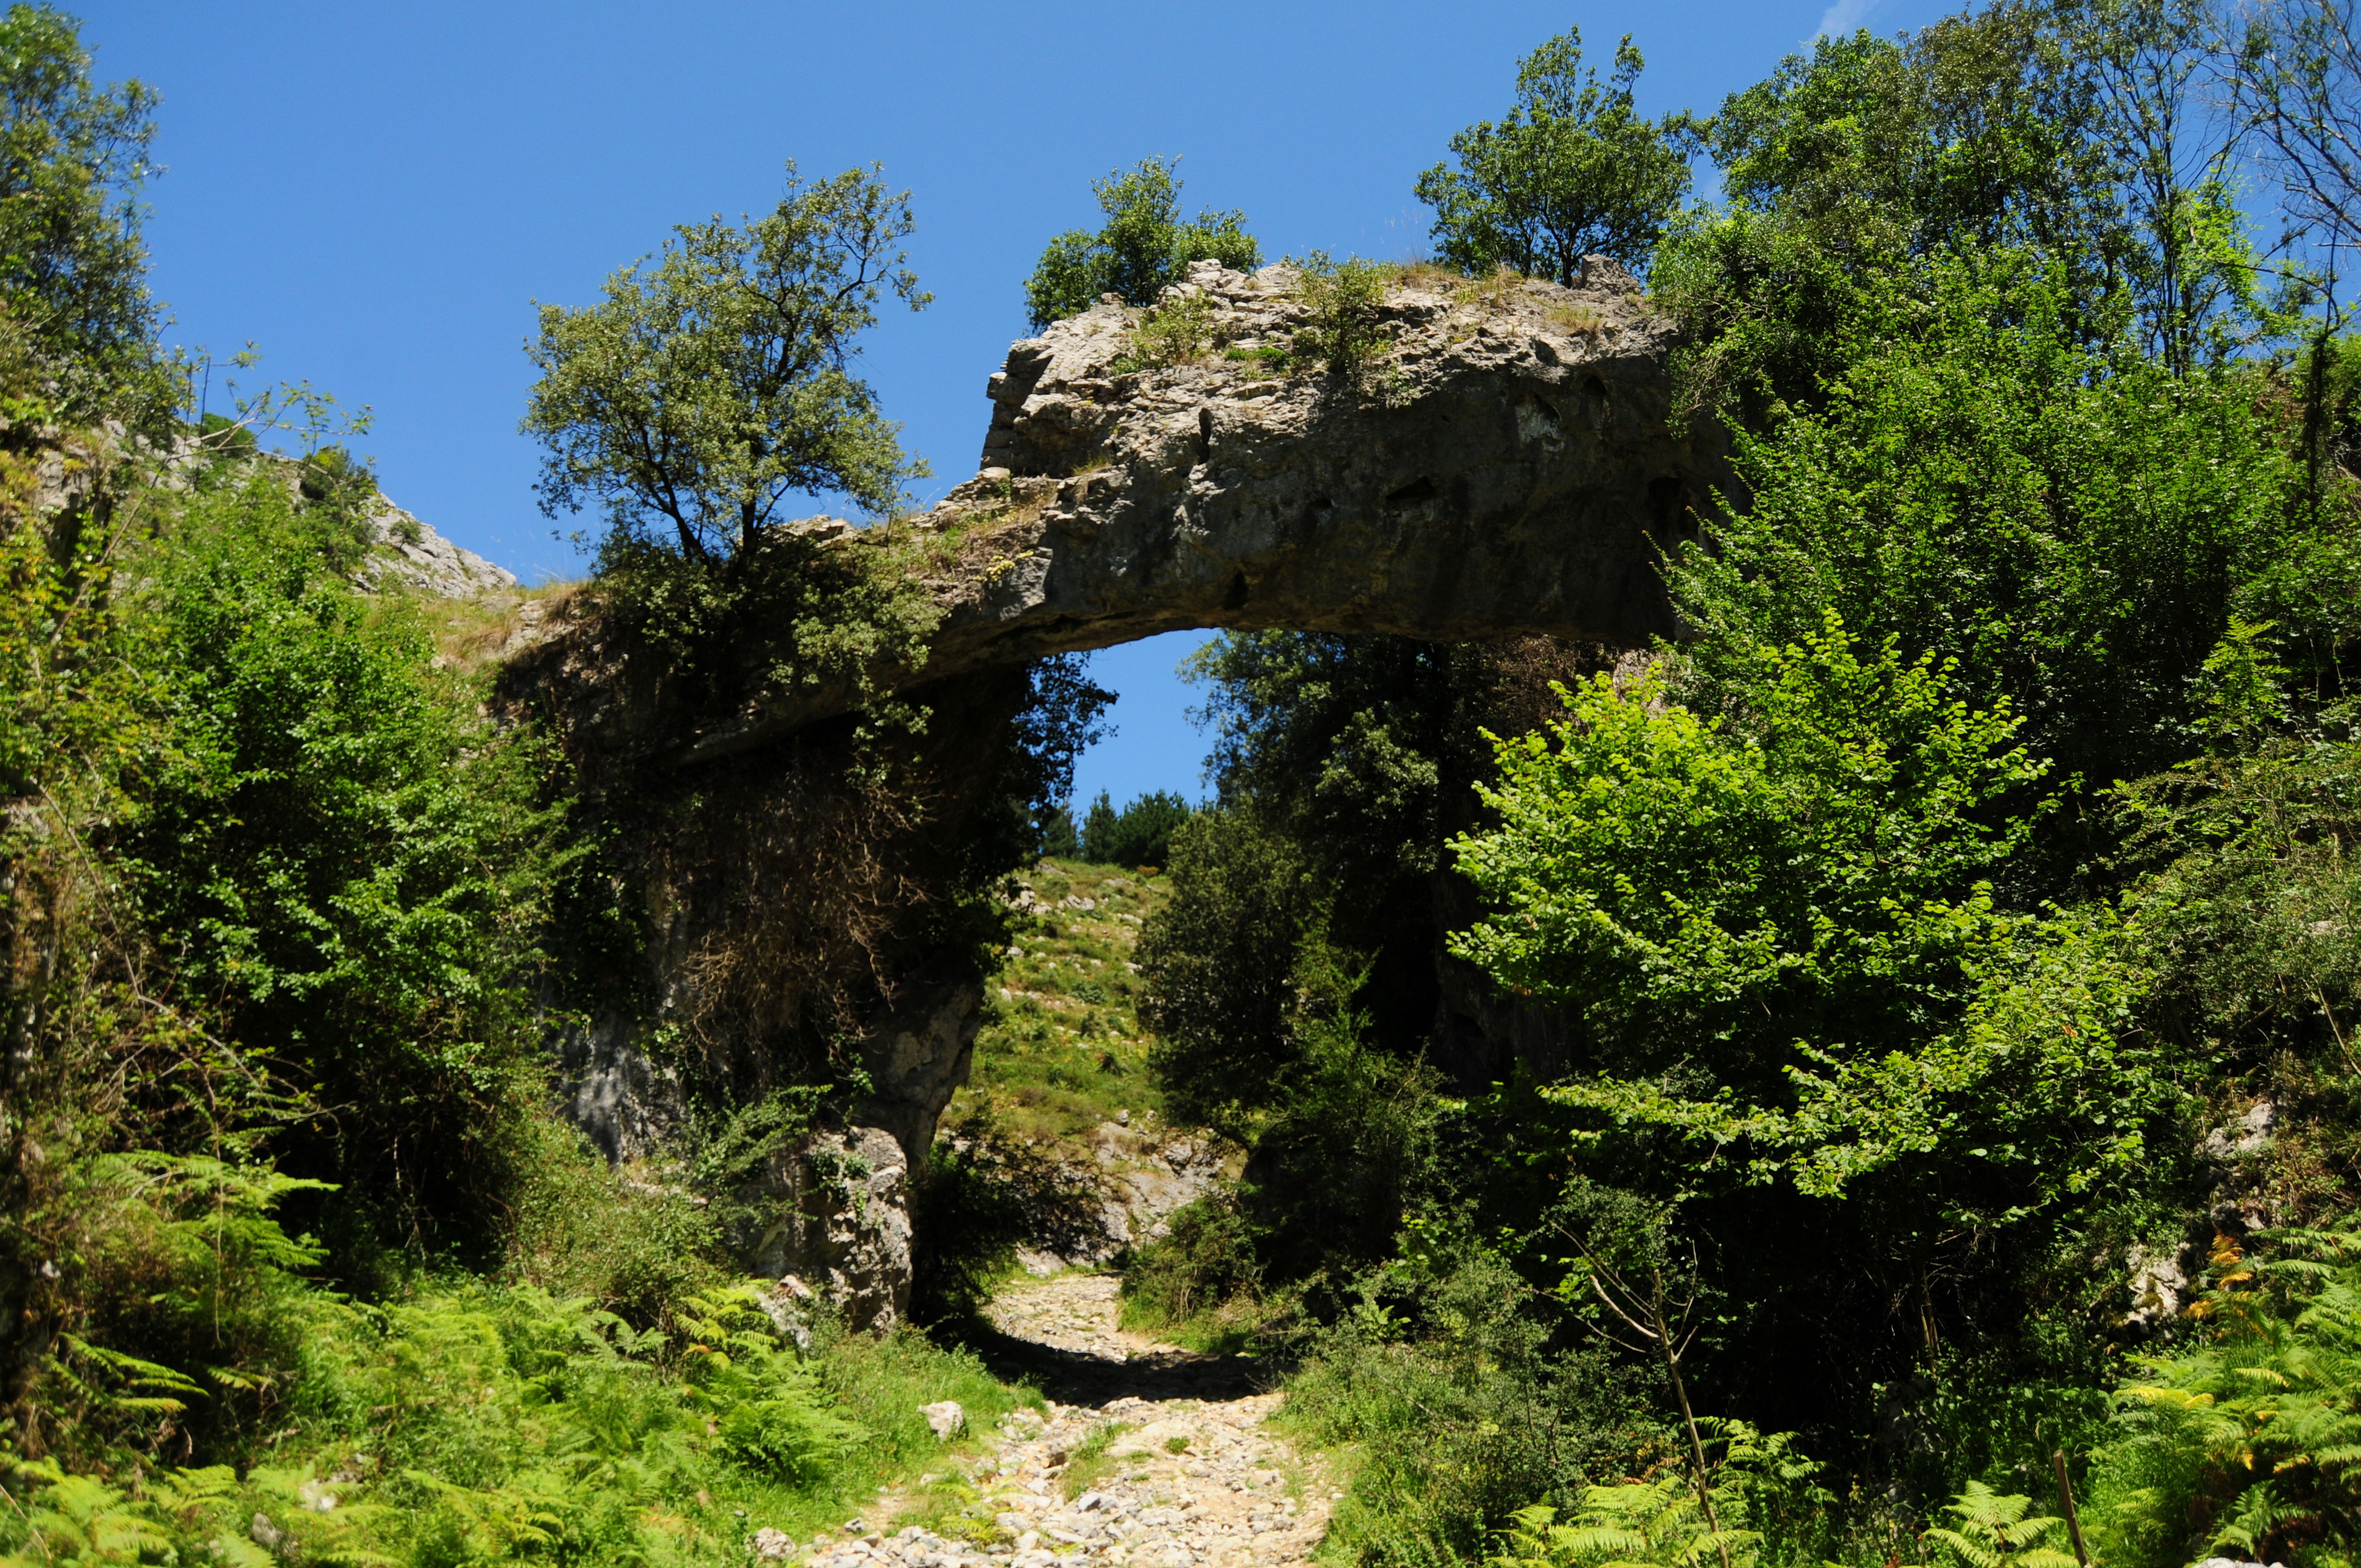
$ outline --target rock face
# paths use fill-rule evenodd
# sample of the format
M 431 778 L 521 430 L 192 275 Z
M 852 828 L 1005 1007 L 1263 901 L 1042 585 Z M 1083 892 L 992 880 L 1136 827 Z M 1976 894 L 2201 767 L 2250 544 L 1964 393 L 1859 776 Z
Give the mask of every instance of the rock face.
M 434 597 L 462 598 L 517 587 L 516 576 L 473 553 L 457 546 L 408 512 L 379 495 L 372 502 L 368 520 L 376 539 L 376 546 L 358 572 L 363 586 L 375 588 L 392 582 Z
M 768 1222 L 753 1234 L 732 1238 L 751 1271 L 776 1277 L 791 1274 L 810 1282 L 842 1311 L 849 1327 L 885 1332 L 907 1311 L 912 1269 L 907 1163 L 897 1141 L 882 1128 L 855 1126 L 841 1133 L 822 1133 L 798 1152 L 774 1159 L 755 1192 L 741 1195 L 761 1200 Z
M 1457 641 L 1544 635 L 1630 648 L 1676 630 L 1653 565 L 1734 482 L 1718 426 L 1682 437 L 1668 428 L 1673 324 L 1649 313 L 1630 273 L 1596 258 L 1575 290 L 1535 280 L 1500 288 L 1438 278 L 1392 288 L 1376 313 L 1391 348 L 1356 373 L 1273 371 L 1261 350 L 1283 347 L 1310 316 L 1296 272 L 1278 266 L 1247 277 L 1204 261 L 1165 295 L 1168 307 L 1194 296 L 1215 346 L 1185 365 L 1134 369 L 1142 313 L 1105 303 L 1015 346 L 988 388 L 994 411 L 981 474 L 906 526 L 957 539 L 959 567 L 937 587 L 946 615 L 924 667 L 875 672 L 886 685 L 918 685 L 971 669 L 1192 628 L 1330 630 Z M 847 709 L 851 688 L 819 686 L 763 700 L 711 724 L 688 746 L 687 760 L 728 754 Z M 860 547 L 862 533 L 830 533 L 836 548 Z

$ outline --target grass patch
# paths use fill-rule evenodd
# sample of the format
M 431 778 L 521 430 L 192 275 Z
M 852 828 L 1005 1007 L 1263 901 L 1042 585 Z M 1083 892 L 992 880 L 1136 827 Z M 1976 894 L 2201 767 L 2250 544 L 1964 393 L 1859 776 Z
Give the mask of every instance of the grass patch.
M 1130 1424 L 1118 1421 L 1097 1426 L 1080 1443 L 1069 1460 L 1060 1482 L 1062 1495 L 1070 1501 L 1079 1497 L 1116 1467 L 1118 1463 L 1108 1452 L 1116 1437 L 1131 1430 Z
M 1544 317 L 1553 327 L 1566 334 L 1596 338 L 1604 329 L 1604 322 L 1596 312 L 1585 307 L 1559 303 L 1549 306 Z

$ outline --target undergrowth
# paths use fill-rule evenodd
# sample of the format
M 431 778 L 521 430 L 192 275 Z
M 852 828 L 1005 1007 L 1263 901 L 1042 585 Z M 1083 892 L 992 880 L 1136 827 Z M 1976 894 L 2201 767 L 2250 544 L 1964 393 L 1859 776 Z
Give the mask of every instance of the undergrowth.
M 176 1552 L 181 1562 L 361 1561 L 438 1568 L 517 1557 L 656 1563 L 742 1563 L 759 1529 L 798 1534 L 834 1525 L 919 1467 L 973 1445 L 935 1437 L 918 1406 L 955 1398 L 983 1425 L 1037 1397 L 993 1379 L 968 1354 L 938 1348 L 912 1332 L 880 1340 L 815 1322 L 811 1350 L 800 1355 L 764 1311 L 759 1285 L 735 1282 L 680 1299 L 672 1329 L 638 1329 L 584 1298 L 455 1277 L 371 1305 L 310 1291 L 291 1303 L 302 1345 L 284 1424 L 243 1464 L 69 1475 L 45 1462 L 16 1463 L 11 1486 L 27 1495 L 22 1510 L 0 1518 L 0 1562 L 142 1561 Z

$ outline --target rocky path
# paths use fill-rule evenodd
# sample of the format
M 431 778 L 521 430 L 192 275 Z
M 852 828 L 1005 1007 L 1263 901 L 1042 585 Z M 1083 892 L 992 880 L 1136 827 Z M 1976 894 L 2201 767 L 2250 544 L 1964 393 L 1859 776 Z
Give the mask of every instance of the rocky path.
M 1253 1391 L 1244 1367 L 1124 1332 L 1116 1322 L 1116 1281 L 1109 1277 L 1071 1274 L 1011 1287 L 994 1305 L 992 1317 L 1006 1340 L 994 1352 L 1033 1359 L 1025 1368 L 1052 1394 L 1046 1415 L 1026 1410 L 1005 1421 L 991 1448 L 967 1472 L 974 1499 L 953 1519 L 866 1530 L 775 1552 L 820 1568 L 1238 1568 L 1305 1562 L 1323 1536 L 1335 1497 L 1322 1472 L 1264 1426 L 1281 1396 Z

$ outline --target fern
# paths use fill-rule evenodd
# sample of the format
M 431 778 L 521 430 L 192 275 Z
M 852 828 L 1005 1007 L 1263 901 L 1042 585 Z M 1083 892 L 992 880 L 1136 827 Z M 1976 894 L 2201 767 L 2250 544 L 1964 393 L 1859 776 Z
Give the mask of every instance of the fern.
M 2213 1288 L 2191 1309 L 2203 1337 L 2183 1354 L 2147 1359 L 2141 1378 L 2120 1390 L 2122 1437 L 2103 1458 L 2092 1501 L 2104 1556 L 2125 1562 L 2180 1562 L 2225 1552 L 2264 1562 L 2304 1541 L 2350 1541 L 2361 1526 L 2361 1233 L 2350 1229 L 2267 1233 L 2271 1257 L 2253 1260 L 2226 1239 L 2213 1256 Z
M 49 1483 L 26 1513 L 32 1538 L 22 1551 L 0 1561 L 0 1568 L 81 1568 L 84 1565 L 138 1563 L 163 1557 L 173 1546 L 150 1508 L 131 1500 L 112 1486 L 93 1477 L 63 1475 L 30 1464 L 22 1470 Z
M 1682 1481 L 1655 1480 L 1587 1488 L 1575 1524 L 1556 1523 L 1556 1510 L 1542 1505 L 1521 1510 L 1504 1538 L 1503 1550 L 1489 1560 L 1497 1568 L 1694 1568 L 1726 1558 L 1733 1568 L 1752 1568 L 1758 1557 L 1761 1536 L 1752 1530 L 1708 1528 L 1696 1492 Z
M 2051 1544 L 2064 1527 L 2063 1519 L 2029 1515 L 2030 1500 L 2026 1496 L 2002 1496 L 1982 1482 L 1972 1481 L 1945 1510 L 1958 1519 L 1958 1528 L 1931 1526 L 1924 1535 L 1961 1568 L 2076 1568 L 2075 1557 Z

